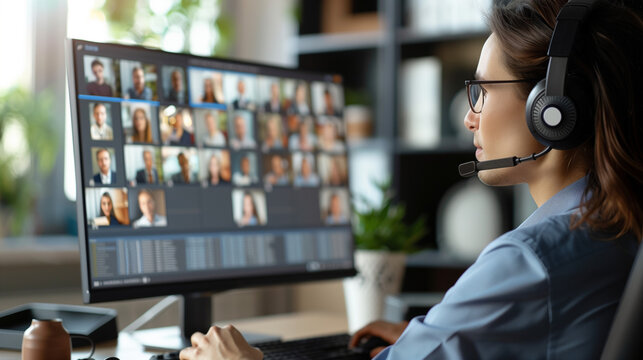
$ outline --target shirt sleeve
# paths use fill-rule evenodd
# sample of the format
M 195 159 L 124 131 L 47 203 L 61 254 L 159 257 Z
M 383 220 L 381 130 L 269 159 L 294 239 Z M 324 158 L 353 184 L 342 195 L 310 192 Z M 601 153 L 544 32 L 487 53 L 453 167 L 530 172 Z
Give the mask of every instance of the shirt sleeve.
M 442 302 L 431 309 L 427 315 L 414 318 L 397 342 L 378 355 L 377 359 L 461 359 L 546 358 L 549 327 L 548 275 L 545 268 L 539 259 L 526 244 L 508 238 L 507 234 L 493 242 L 484 250 L 476 261 L 446 294 Z

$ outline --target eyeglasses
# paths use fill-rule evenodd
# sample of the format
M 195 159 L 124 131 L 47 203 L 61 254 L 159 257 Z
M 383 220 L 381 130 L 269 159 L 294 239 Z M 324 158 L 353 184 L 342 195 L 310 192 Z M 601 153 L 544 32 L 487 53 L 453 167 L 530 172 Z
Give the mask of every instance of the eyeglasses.
M 469 104 L 471 109 L 473 113 L 480 113 L 484 105 L 484 99 L 486 94 L 486 90 L 481 86 L 487 84 L 505 84 L 526 82 L 530 82 L 533 80 L 525 79 L 519 79 L 517 80 L 466 80 L 465 84 L 467 91 Z

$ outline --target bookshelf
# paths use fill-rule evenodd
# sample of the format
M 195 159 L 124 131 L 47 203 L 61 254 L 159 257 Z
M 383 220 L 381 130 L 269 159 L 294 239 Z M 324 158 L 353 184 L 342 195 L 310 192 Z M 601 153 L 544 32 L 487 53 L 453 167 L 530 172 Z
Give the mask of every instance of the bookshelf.
M 374 137 L 389 140 L 397 144 L 399 138 L 399 106 L 398 91 L 400 83 L 400 68 L 406 60 L 430 56 L 438 57 L 443 65 L 442 84 L 442 104 L 448 106 L 455 90 L 453 84 L 458 89 L 462 88 L 462 80 L 472 76 L 480 49 L 488 34 L 487 29 L 475 30 L 440 29 L 433 31 L 413 27 L 409 22 L 406 8 L 412 0 L 361 0 L 372 3 L 371 8 L 376 8 L 380 18 L 380 29 L 349 33 L 321 33 L 322 1 L 301 1 L 302 13 L 300 34 L 295 40 L 294 48 L 301 68 L 314 70 L 335 71 L 344 75 L 346 88 L 364 93 L 374 114 Z M 470 58 L 464 65 L 461 57 L 463 47 Z M 447 111 L 441 111 L 443 115 L 447 117 Z M 352 100 L 347 98 L 348 104 Z
M 437 157 L 473 158 L 472 138 L 462 134 L 462 118 L 451 111 L 455 96 L 464 88 L 463 81 L 473 76 L 481 48 L 489 34 L 488 28 L 463 27 L 460 31 L 455 27 L 430 30 L 415 26 L 410 19 L 409 6 L 416 0 L 368 0 L 379 15 L 380 21 L 379 29 L 350 33 L 321 33 L 322 1 L 301 1 L 301 32 L 294 41 L 299 67 L 311 70 L 337 72 L 344 76 L 347 105 L 364 102 L 373 110 L 373 138 L 350 146 L 351 157 L 360 157 L 362 153 L 370 154 L 379 151 L 386 159 L 382 162 L 389 165 L 388 173 L 392 175 L 393 185 L 398 193 L 406 194 L 403 199 L 411 209 L 419 211 L 424 207 L 431 207 L 430 213 L 434 213 L 439 204 L 423 204 L 421 199 L 413 199 L 411 195 L 415 190 L 407 187 L 419 185 L 407 178 L 409 170 L 400 168 L 412 157 L 414 164 L 425 157 L 428 162 Z M 403 70 L 407 62 L 428 57 L 436 59 L 440 65 L 438 114 L 439 132 L 438 139 L 428 145 L 406 142 L 402 129 L 403 113 L 407 107 L 400 98 L 400 91 L 404 86 Z M 422 246 L 436 247 L 436 231 L 434 227 Z M 503 203 L 511 205 L 505 190 L 502 195 Z M 511 226 L 511 211 L 505 211 L 510 219 L 502 225 Z M 451 169 L 435 169 L 434 176 Z M 459 0 L 463 3 L 480 2 L 485 0 Z M 431 176 L 430 172 L 424 170 L 421 174 Z M 452 171 L 457 172 L 455 164 Z

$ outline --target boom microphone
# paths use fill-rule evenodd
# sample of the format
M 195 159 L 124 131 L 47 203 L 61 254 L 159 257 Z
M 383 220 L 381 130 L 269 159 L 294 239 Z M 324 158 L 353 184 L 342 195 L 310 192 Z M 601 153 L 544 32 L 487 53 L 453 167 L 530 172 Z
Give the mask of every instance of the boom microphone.
M 535 160 L 549 152 L 552 148 L 548 145 L 543 151 L 524 157 L 517 157 L 517 156 L 484 161 L 473 161 L 461 164 L 460 164 L 458 169 L 461 177 L 469 177 L 482 170 L 496 169 L 499 168 L 512 167 L 529 160 Z

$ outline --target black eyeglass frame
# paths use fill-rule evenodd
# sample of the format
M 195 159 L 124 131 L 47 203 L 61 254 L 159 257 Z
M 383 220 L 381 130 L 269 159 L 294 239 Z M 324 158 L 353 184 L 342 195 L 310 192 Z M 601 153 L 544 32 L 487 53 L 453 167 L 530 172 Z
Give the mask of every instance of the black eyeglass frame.
M 536 82 L 536 80 L 530 79 L 517 79 L 513 80 L 465 80 L 466 91 L 470 108 L 472 112 L 477 114 L 481 113 L 484 106 L 484 95 L 482 98 L 482 103 L 479 111 L 475 111 L 475 105 L 471 96 L 471 89 L 470 91 L 472 85 L 497 84 L 523 83 L 524 82 Z

